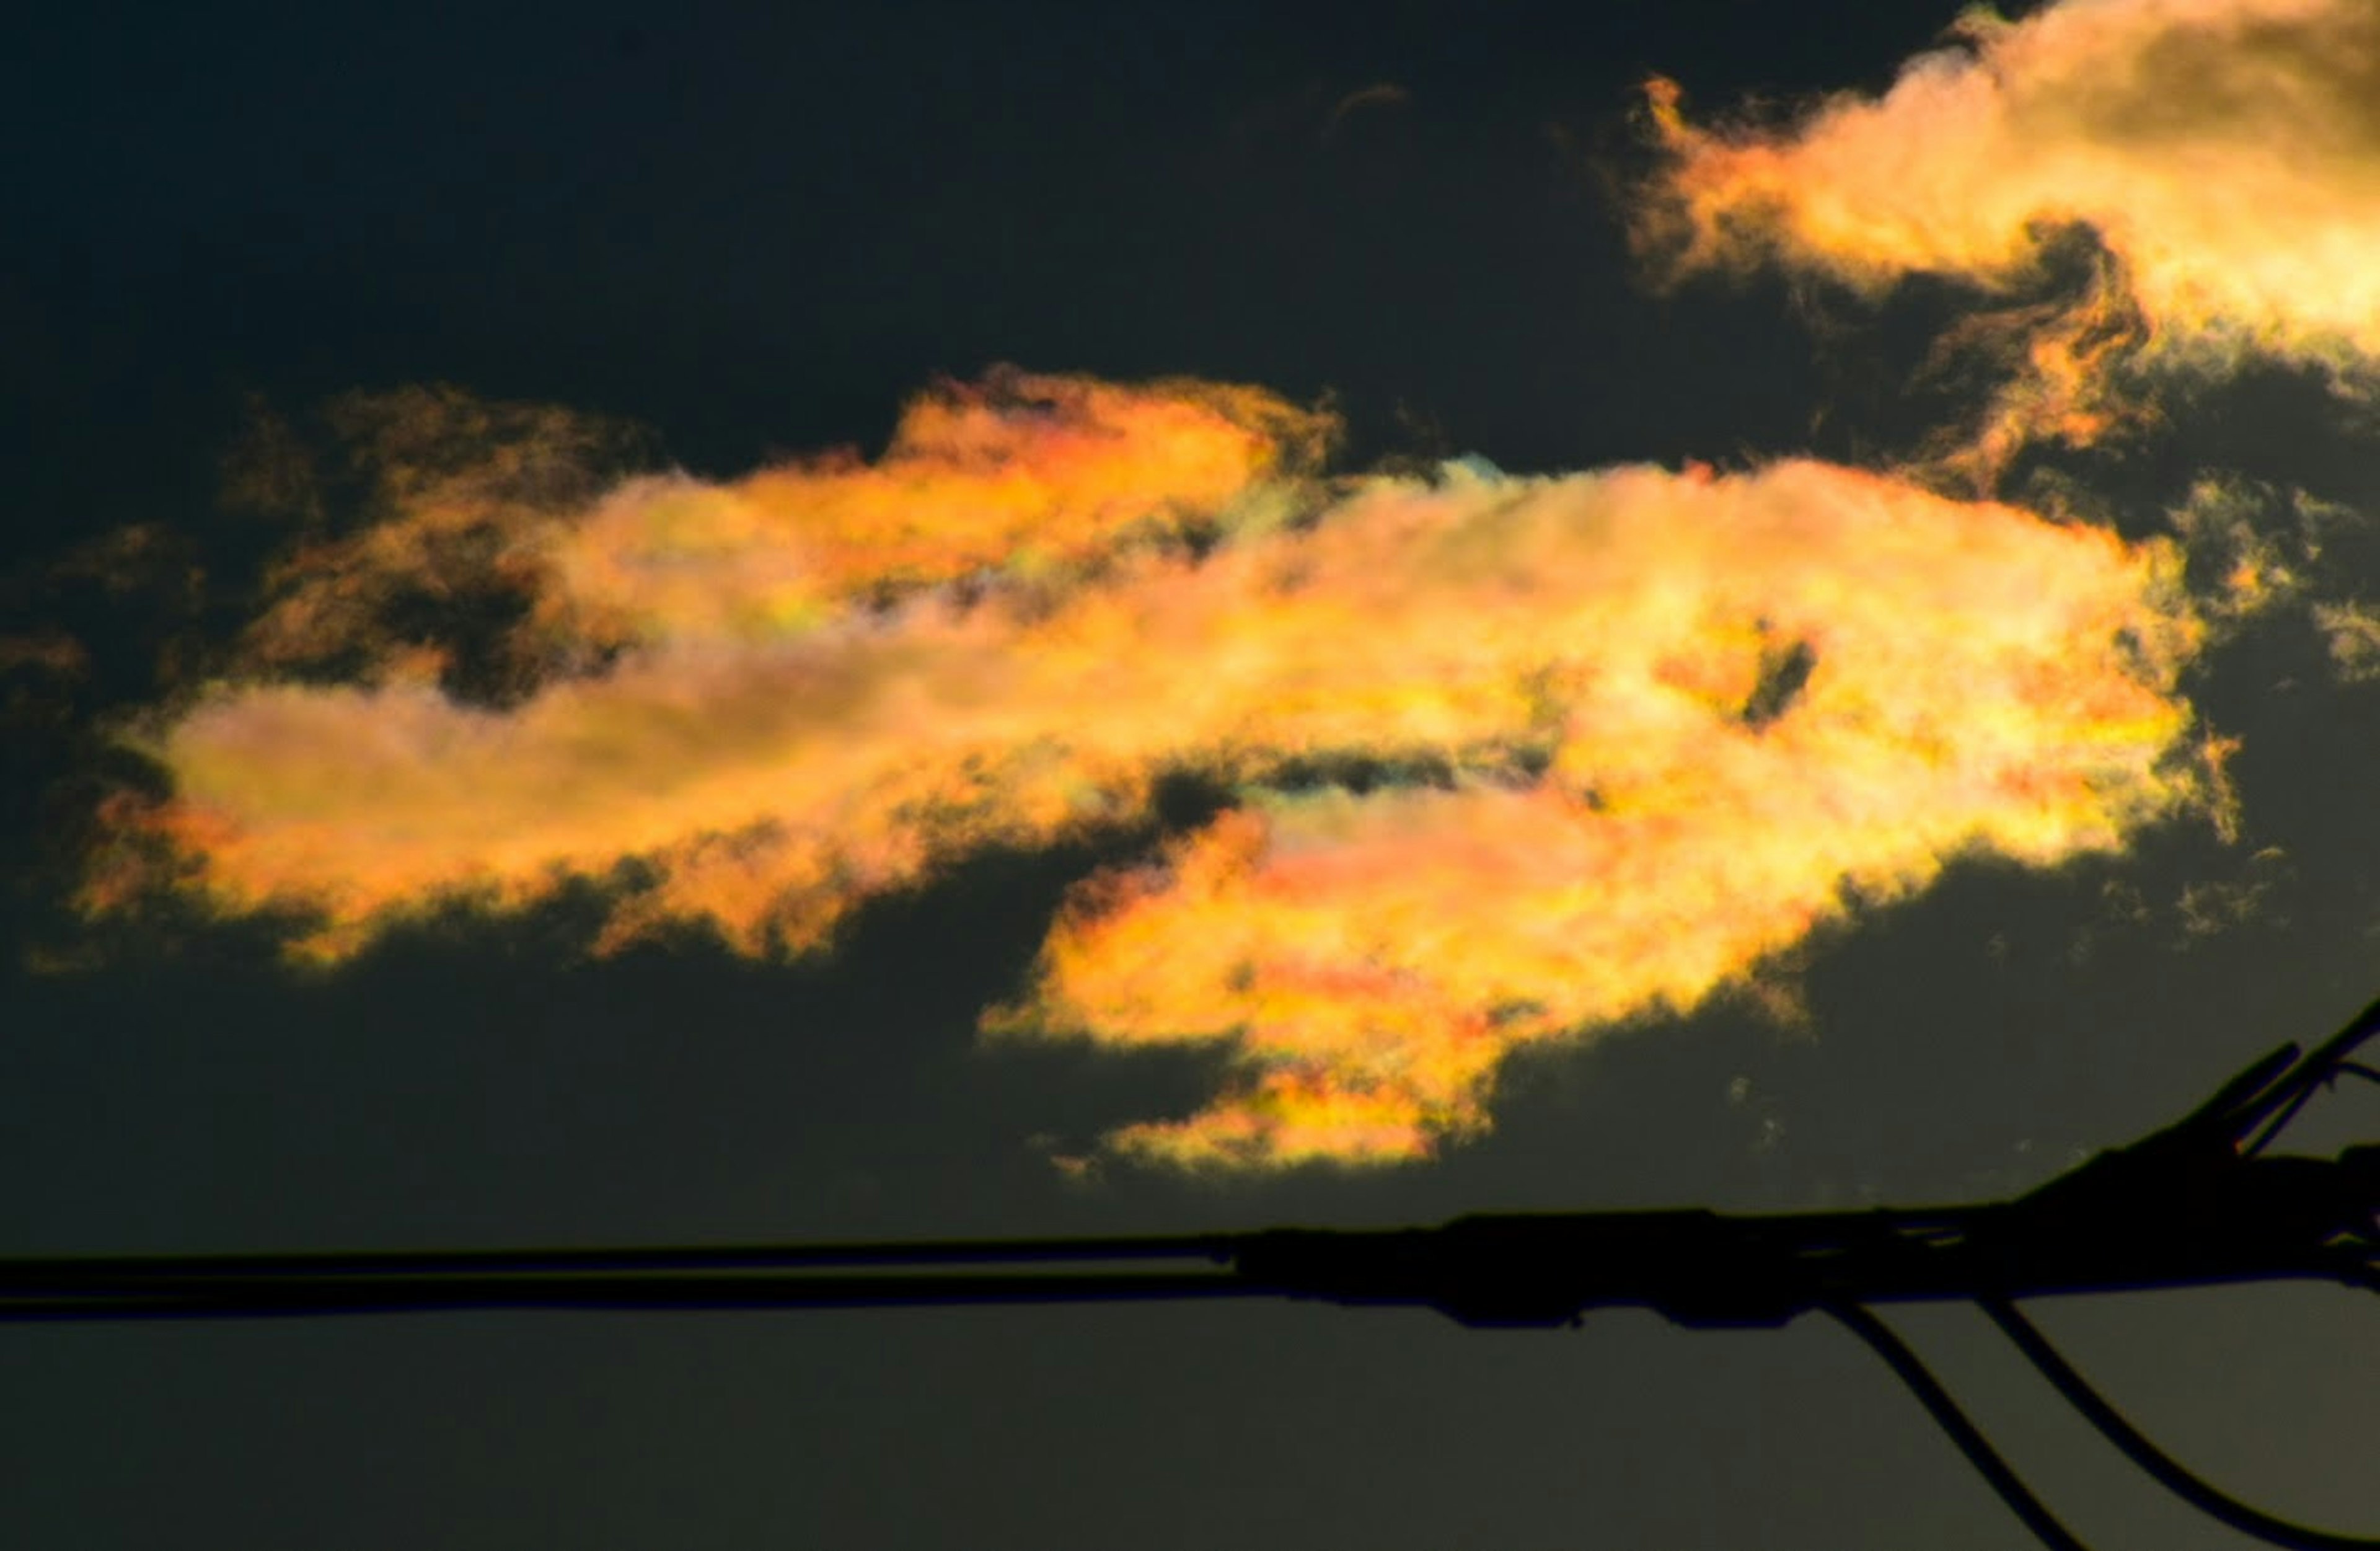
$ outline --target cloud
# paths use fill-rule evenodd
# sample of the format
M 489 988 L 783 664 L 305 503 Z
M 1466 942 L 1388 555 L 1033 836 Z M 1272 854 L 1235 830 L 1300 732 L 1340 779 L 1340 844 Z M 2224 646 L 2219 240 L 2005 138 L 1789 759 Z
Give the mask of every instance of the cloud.
M 60 679 L 79 679 L 88 676 L 91 666 L 88 651 L 78 641 L 55 630 L 38 630 L 27 633 L 0 635 L 0 677 L 22 671 Z
M 2359 601 L 2315 604 L 2312 611 L 2314 623 L 2325 638 L 2333 664 L 2344 682 L 2362 683 L 2380 678 L 2380 610 Z
M 1330 107 L 1320 137 L 1327 141 L 1339 133 L 1350 116 L 1371 110 L 1400 109 L 1409 106 L 1412 101 L 1411 90 L 1399 83 L 1384 80 L 1371 83 L 1345 93 Z
M 633 434 L 625 428 L 552 406 L 491 405 L 451 388 L 414 388 L 342 399 L 331 417 L 361 470 L 366 523 L 348 535 L 310 535 L 273 577 L 272 598 L 243 643 L 253 666 L 455 680 L 459 655 L 497 619 L 499 639 L 476 643 L 489 671 L 462 677 L 496 694 L 647 641 L 784 639 L 831 622 L 857 601 L 886 602 L 919 588 L 992 576 L 1061 575 L 1135 543 L 1204 535 L 1270 515 L 1243 502 L 1258 476 L 1314 462 L 1334 431 L 1330 420 L 1255 388 L 1172 381 L 1141 388 L 1009 370 L 976 385 L 944 383 L 908 404 L 883 455 L 871 464 L 846 448 L 775 465 L 726 483 L 670 472 L 618 477 L 633 464 Z M 285 447 L 274 446 L 273 484 L 304 487 Z
M 89 892 L 95 910 L 124 904 L 160 878 L 226 912 L 302 911 L 298 951 L 334 962 L 411 914 L 456 903 L 515 910 L 591 880 L 611 891 L 604 948 L 691 922 L 750 954 L 826 951 L 849 911 L 983 850 L 1145 831 L 1170 776 L 1234 796 L 1213 823 L 1080 884 L 1020 995 L 985 1019 L 999 1035 L 1226 1046 L 1234 1076 L 1206 1110 L 1112 1137 L 1124 1153 L 1187 1166 L 1402 1160 L 1486 1127 L 1496 1066 L 1510 1050 L 1694 1006 L 1862 906 L 1904 898 L 1968 855 L 2039 866 L 2122 847 L 2140 826 L 2217 800 L 2179 682 L 2205 632 L 2183 588 L 2181 551 L 1845 468 L 1791 460 L 1737 474 L 1639 467 L 1527 479 L 1468 460 L 1427 477 L 1324 478 L 1312 469 L 1329 422 L 1258 390 L 1180 381 L 1135 386 L 1011 373 L 922 397 L 880 458 L 808 458 L 722 484 L 668 473 L 528 500 L 519 449 L 571 440 L 532 415 L 487 471 L 459 453 L 382 498 L 370 525 L 291 560 L 238 667 L 138 735 L 171 784 L 164 800 L 120 805 Z M 419 666 L 450 659 L 440 618 L 386 605 L 403 592 L 476 597 L 497 582 L 514 680 L 476 697 Z
M 2223 365 L 2244 350 L 2341 366 L 2380 354 L 2380 12 L 2363 0 L 2062 0 L 2014 23 L 1975 9 L 1957 25 L 1954 45 L 1913 59 L 1882 97 L 1834 96 L 1784 127 L 1709 128 L 1688 121 L 1674 83 L 1653 83 L 1654 121 L 1668 160 L 1640 213 L 1639 237 L 1684 269 L 1778 261 L 1875 291 L 1916 273 L 1947 276 L 2012 295 L 2037 279 L 2074 227 L 2087 227 L 2108 259 L 2083 299 L 2025 330 L 2032 372 L 2002 410 L 2029 431 L 2084 441 L 2107 429 L 2108 374 L 2122 362 Z

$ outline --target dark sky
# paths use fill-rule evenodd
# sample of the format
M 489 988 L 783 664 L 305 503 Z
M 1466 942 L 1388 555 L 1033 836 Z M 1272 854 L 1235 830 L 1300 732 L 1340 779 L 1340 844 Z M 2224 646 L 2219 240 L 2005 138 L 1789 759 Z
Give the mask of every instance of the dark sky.
M 214 504 L 218 464 L 260 398 L 296 417 L 336 392 L 431 382 L 632 419 L 688 469 L 723 476 L 794 449 L 881 443 L 908 394 L 1002 362 L 1123 379 L 1190 373 L 1337 400 L 1349 459 L 1475 452 L 1512 470 L 1792 453 L 1886 461 L 1927 429 L 1915 371 L 1939 298 L 1868 308 L 1764 277 L 1657 291 L 1631 262 L 1611 181 L 1644 167 L 1635 87 L 1658 70 L 1708 104 L 1880 86 L 1949 18 L 1933 5 L 1752 4 L 624 7 L 55 7 L 20 27 L 0 67 L 11 145 L 0 252 L 0 452 L 12 612 L 78 632 L 98 666 L 70 690 L 15 678 L 6 789 L 11 926 L 0 1053 L 0 1246 L 24 1252 L 1071 1233 L 1432 1220 L 1467 1210 L 1686 1204 L 1777 1210 L 2009 1194 L 2177 1113 L 2279 1040 L 2320 1037 L 2374 991 L 2374 684 L 2339 684 L 2302 614 L 2256 621 L 2191 682 L 2203 718 L 2240 740 L 2240 838 L 2185 822 L 2057 873 L 1974 864 L 1801 954 L 1810 1026 L 1785 1032 L 1734 1003 L 1512 1065 L 1489 1137 L 1409 1168 L 1191 1181 L 1132 1168 L 1071 1182 L 1041 1143 L 1195 1105 L 1212 1074 L 1202 1056 L 978 1043 L 976 1012 L 1012 991 L 1084 854 L 992 856 L 865 911 L 831 959 L 772 964 L 683 943 L 589 960 L 581 908 L 404 929 L 334 971 L 290 970 L 253 926 L 111 927 L 96 954 L 66 953 L 58 862 L 89 806 L 92 717 L 140 702 L 166 604 L 52 569 L 56 559 L 130 522 L 179 534 L 219 588 L 270 541 Z M 2031 1543 L 1878 1365 L 1832 1327 L 1691 1335 L 1621 1314 L 1568 1335 L 1471 1334 L 1421 1313 L 1259 1307 L 654 1317 L 481 1315 L 298 1325 L 8 1328 L 0 1337 L 0 1507 L 12 1544 L 104 1548 L 908 1546 L 2008 1548 Z M 2380 1401 L 2372 1312 L 2338 1292 L 2257 1288 L 2046 1308 L 2042 1322 L 2154 1434 L 2230 1488 L 2300 1519 L 2368 1528 Z M 2153 512 L 2207 468 L 2370 507 L 2370 428 L 2313 378 L 2265 368 L 2189 399 L 2145 444 L 2084 467 L 2118 506 Z M 2136 1478 L 2023 1372 L 1978 1315 L 1951 1310 L 1902 1324 L 2084 1535 L 2180 1551 L 2235 1544 Z M 2370 1110 L 2338 1102 L 2302 1134 L 2335 1147 Z M 2332 585 L 2355 592 L 2354 542 L 2333 546 Z M 2215 924 L 2182 900 L 2248 900 Z

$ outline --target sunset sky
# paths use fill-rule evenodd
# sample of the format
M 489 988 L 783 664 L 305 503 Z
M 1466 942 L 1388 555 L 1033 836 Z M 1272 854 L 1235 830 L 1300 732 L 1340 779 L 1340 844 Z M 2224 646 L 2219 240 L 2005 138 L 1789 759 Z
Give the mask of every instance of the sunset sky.
M 795 9 L 58 12 L 0 65 L 24 158 L 0 249 L 0 472 L 15 495 L 0 590 L 7 1008 L 0 1037 L 0 1253 L 1075 1234 L 1435 1221 L 1462 1211 L 1681 1205 L 1783 1211 L 2012 1195 L 2181 1111 L 2282 1039 L 2316 1040 L 2380 990 L 2380 831 L 2364 795 L 2380 715 L 2380 15 L 2357 0 L 2074 0 L 2000 16 L 1914 6 L 1409 4 Z M 2 1495 L 38 1545 L 400 1547 L 864 1545 L 2016 1547 L 2032 1542 L 1872 1358 L 1832 1327 L 1694 1335 L 1620 1314 L 1562 1335 L 1470 1334 L 1419 1313 L 1257 1307 L 568 1317 L 0 1330 Z M 2292 1287 L 2046 1306 L 2041 1321 L 2148 1431 L 2229 1489 L 2299 1520 L 2371 1530 L 2380 1325 L 2348 1294 Z M 1969 1311 L 1896 1316 L 2064 1518 L 2095 1545 L 2228 1546 L 2092 1437 Z M 2350 1093 L 2295 1134 L 2319 1153 L 2372 1134 L 2373 1102 Z

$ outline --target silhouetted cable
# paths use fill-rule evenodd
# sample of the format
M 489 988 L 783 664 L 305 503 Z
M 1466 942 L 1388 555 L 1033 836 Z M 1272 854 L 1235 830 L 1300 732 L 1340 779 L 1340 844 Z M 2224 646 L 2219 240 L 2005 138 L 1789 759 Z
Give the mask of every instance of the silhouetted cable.
M 2242 1109 L 2234 1132 L 2242 1139 L 2263 1115 L 2278 1110 L 2252 1141 L 2243 1141 L 2240 1151 L 2251 1157 L 2262 1152 L 2285 1130 L 2310 1101 L 2317 1088 L 2331 1088 L 2342 1072 L 2380 1082 L 2380 1072 L 2350 1058 L 2360 1046 L 2380 1032 L 2380 1000 L 2375 1001 L 2260 1097 L 2260 1101 Z
M 234 1319 L 498 1311 L 593 1312 L 712 1312 L 1124 1302 L 1269 1297 L 1273 1290 L 1221 1272 L 903 1275 L 817 1275 L 772 1272 L 671 1275 L 593 1272 L 545 1276 L 504 1274 L 411 1276 L 207 1276 L 45 1278 L 11 1273 L 0 1286 L 0 1321 Z
M 2314 1086 L 2310 1084 L 2298 1091 L 2286 1105 L 2254 1138 L 2240 1149 L 2244 1155 L 2252 1156 L 2259 1154 L 2291 1123 L 2311 1100 L 2314 1092 Z
M 2252 1536 L 2297 1551 L 2380 1551 L 2380 1539 L 2343 1535 L 2298 1524 L 2264 1512 L 2220 1491 L 2163 1452 L 2084 1379 L 2034 1325 L 2007 1301 L 1988 1298 L 1977 1301 L 2050 1384 L 2111 1443 L 2156 1481 L 2203 1512 Z
M 2095 1392 L 2014 1309 L 2020 1298 L 2284 1280 L 2322 1280 L 2380 1293 L 2380 1144 L 2349 1147 L 2334 1157 L 2258 1155 L 2342 1074 L 2380 1082 L 2380 1070 L 2349 1058 L 2380 1030 L 2380 1000 L 2308 1056 L 2288 1044 L 2250 1065 L 2180 1121 L 2094 1157 L 2013 1200 L 1900 1209 L 1734 1215 L 1702 1209 L 1472 1215 L 1424 1228 L 1282 1228 L 1186 1236 L 851 1243 L 0 1258 L 0 1322 L 259 1319 L 446 1311 L 711 1311 L 1033 1304 L 1275 1298 L 1362 1307 L 1427 1307 L 1471 1326 L 1561 1328 L 1597 1309 L 1635 1306 L 1693 1328 L 1774 1328 L 1810 1312 L 1832 1314 L 1884 1358 L 2003 1499 L 2051 1551 L 2082 1551 L 1871 1305 L 1973 1301 L 1985 1309 L 2064 1398 L 2155 1480 L 2212 1518 L 2291 1551 L 2380 1551 L 2380 1542 L 2301 1527 L 2228 1497 L 2162 1453 Z
M 753 1271 L 809 1267 L 1168 1261 L 1227 1262 L 1238 1235 L 1101 1237 L 1098 1238 L 761 1243 L 685 1246 L 629 1245 L 368 1252 L 46 1257 L 0 1260 L 0 1276 L 107 1277 L 115 1276 L 243 1277 L 478 1275 L 559 1276 L 586 1273 L 674 1273 Z
M 1914 1351 L 1868 1309 L 1854 1303 L 1829 1304 L 1826 1310 L 1880 1356 L 2004 1502 L 2050 1551 L 2088 1551 L 2088 1547 L 2062 1525 L 1998 1453 Z
M 2020 1201 L 1959 1206 L 1740 1215 L 1696 1210 L 1469 1215 L 1430 1228 L 1270 1230 L 1172 1238 L 245 1254 L 0 1258 L 0 1318 L 57 1318 L 79 1299 L 100 1318 L 152 1308 L 163 1318 L 218 1315 L 240 1307 L 312 1313 L 509 1308 L 729 1309 L 1270 1296 L 1365 1306 L 1425 1306 L 1471 1325 L 1558 1327 L 1596 1308 L 1643 1307 L 1698 1328 L 1775 1325 L 1829 1302 L 1955 1301 L 2292 1278 L 2366 1285 L 2371 1252 L 2353 1247 L 2352 1223 L 2380 1202 L 2380 1148 L 2358 1148 L 2338 1158 L 2238 1159 L 2188 1191 L 2167 1189 L 2160 1162 L 2108 1154 Z

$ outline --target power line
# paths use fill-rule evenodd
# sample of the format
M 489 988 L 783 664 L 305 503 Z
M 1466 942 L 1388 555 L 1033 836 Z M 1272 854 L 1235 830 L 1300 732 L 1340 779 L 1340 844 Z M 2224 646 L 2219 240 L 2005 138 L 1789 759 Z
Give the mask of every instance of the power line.
M 2380 1000 L 2310 1055 L 2288 1044 L 2247 1068 L 2181 1120 L 2009 1201 L 1852 1212 L 1731 1215 L 1698 1209 L 1464 1215 L 1437 1227 L 1360 1230 L 1283 1228 L 1195 1236 L 263 1254 L 0 1259 L 0 1322 L 248 1319 L 511 1309 L 664 1312 L 1281 1298 L 1356 1306 L 1427 1306 L 1474 1327 L 1570 1326 L 1598 1308 L 1640 1307 L 1695 1328 L 1771 1327 L 1813 1313 L 1833 1316 L 1882 1356 L 2018 1517 L 2053 1551 L 2082 1551 L 1874 1310 L 1898 1303 L 1972 1301 L 1986 1312 L 2063 1398 L 2155 1480 L 2206 1514 L 2289 1551 L 2380 1551 L 2380 1541 L 2301 1527 L 2226 1496 L 2158 1450 L 2082 1378 L 2014 1307 L 2019 1299 L 2279 1280 L 2317 1280 L 2380 1291 L 2380 1143 L 2349 1148 L 2331 1159 L 2268 1152 L 2314 1093 L 2345 1076 L 2374 1077 L 2350 1056 L 2380 1031 Z

